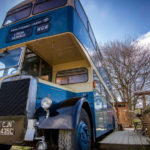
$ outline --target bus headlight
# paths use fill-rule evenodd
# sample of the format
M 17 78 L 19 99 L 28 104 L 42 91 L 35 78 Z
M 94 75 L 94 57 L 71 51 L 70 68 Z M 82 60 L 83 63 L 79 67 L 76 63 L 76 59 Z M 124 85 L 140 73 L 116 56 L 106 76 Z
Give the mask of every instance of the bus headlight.
M 46 97 L 42 99 L 41 103 L 41 107 L 46 111 L 50 108 L 52 104 L 52 100 L 50 98 Z

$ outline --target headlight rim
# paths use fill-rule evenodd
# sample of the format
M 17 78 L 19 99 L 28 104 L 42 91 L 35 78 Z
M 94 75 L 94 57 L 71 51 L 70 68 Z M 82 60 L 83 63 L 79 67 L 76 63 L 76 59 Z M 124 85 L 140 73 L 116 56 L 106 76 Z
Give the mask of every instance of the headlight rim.
M 52 104 L 52 100 L 48 97 L 44 97 L 41 102 L 41 107 L 46 111 L 50 108 Z

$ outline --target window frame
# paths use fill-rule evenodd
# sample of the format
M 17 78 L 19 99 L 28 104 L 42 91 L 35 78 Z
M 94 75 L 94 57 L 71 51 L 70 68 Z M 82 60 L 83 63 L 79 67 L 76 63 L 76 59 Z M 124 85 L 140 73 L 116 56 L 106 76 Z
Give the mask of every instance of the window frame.
M 40 2 L 37 1 L 34 3 L 32 11 L 32 15 L 34 16 L 44 12 L 47 12 L 54 9 L 60 8 L 66 5 L 68 1 L 67 0 L 63 0 L 65 1 L 63 5 L 49 9 L 41 11 L 37 13 L 34 13 L 34 8 L 35 10 L 36 5 L 39 5 L 46 2 L 47 1 L 47 2 L 51 0 L 45 0 Z
M 88 30 L 89 26 L 88 23 L 89 25 L 88 21 L 89 23 L 88 18 L 82 5 L 80 1 L 78 0 L 75 0 L 74 1 L 74 6 L 77 13 L 80 19 L 88 32 L 89 28 Z M 77 10 L 76 3 L 78 1 L 78 4 L 79 3 L 82 10 L 86 18 L 86 25 L 84 22 L 80 14 L 79 13 L 78 8 Z
M 2 25 L 3 26 L 7 26 L 11 24 L 15 23 L 21 20 L 23 20 L 29 17 L 30 15 L 31 17 L 31 13 L 33 8 L 33 3 L 28 3 L 30 4 L 27 4 L 23 6 L 9 12 L 7 14 Z M 30 8 L 31 7 L 29 14 L 25 17 L 22 18 L 10 23 L 6 24 L 5 24 L 7 17 L 11 16 L 12 15 L 16 14 L 26 9 Z M 25 8 L 25 6 L 26 6 L 26 7 Z
M 74 0 L 74 3 L 75 9 L 80 19 L 85 27 L 87 31 L 89 36 L 94 48 L 95 48 L 95 52 L 96 50 L 96 44 L 94 43 L 97 43 L 96 40 L 93 30 L 91 27 L 91 25 L 86 14 L 84 9 L 80 1 L 81 0 Z M 77 7 L 76 6 L 76 1 L 78 1 L 83 11 L 85 16 L 86 16 L 87 24 L 86 22 L 87 26 L 85 24 L 81 16 L 78 11 Z M 90 29 L 92 33 L 94 38 L 94 42 L 92 39 L 90 32 Z
M 88 29 L 89 35 L 90 37 L 92 42 L 95 49 L 96 51 L 97 49 L 97 47 L 96 42 L 97 44 L 96 39 L 94 33 L 91 26 L 89 22 L 88 23 L 88 27 L 89 31 Z
M 82 67 L 80 68 L 74 68 L 65 70 L 57 71 L 55 78 L 55 83 L 59 85 L 63 85 L 61 86 L 66 85 L 70 85 L 83 83 L 87 83 L 89 80 L 89 73 L 87 68 L 86 67 Z M 57 81 L 57 74 L 60 72 L 72 70 L 76 70 L 77 69 L 85 69 L 86 70 L 87 80 L 82 82 L 71 83 L 63 84 L 58 84 Z M 61 76 L 64 77 L 69 77 L 69 75 L 67 76 Z M 77 74 L 75 75 L 79 75 L 81 74 Z M 72 74 L 72 76 L 73 76 L 73 75 Z
M 40 78 L 40 76 L 48 75 L 48 81 L 51 81 L 50 72 L 51 72 L 50 68 L 51 68 L 50 64 L 49 64 L 41 57 L 30 49 L 28 47 L 25 52 L 24 59 L 23 64 L 22 62 L 22 67 L 21 72 L 26 71 L 25 69 L 24 71 L 25 63 L 29 63 L 30 62 L 25 62 L 29 59 L 34 59 L 34 56 L 37 60 L 37 62 L 35 63 L 34 61 L 34 64 L 39 64 L 38 65 L 38 70 L 37 74 L 39 75 L 33 75 L 28 73 L 28 75 L 31 75 L 35 77 Z M 46 66 L 47 64 L 49 69 L 48 73 L 44 74 L 43 75 L 42 68 L 41 67 L 42 63 L 46 63 Z M 34 55 L 32 56 L 26 56 L 28 55 Z M 33 63 L 32 61 L 31 63 Z

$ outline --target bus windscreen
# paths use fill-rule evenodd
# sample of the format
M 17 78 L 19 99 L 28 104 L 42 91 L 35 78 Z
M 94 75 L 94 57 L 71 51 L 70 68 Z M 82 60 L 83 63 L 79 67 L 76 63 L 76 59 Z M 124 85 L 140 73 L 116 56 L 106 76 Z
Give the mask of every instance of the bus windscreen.
M 36 14 L 49 10 L 59 7 L 64 6 L 67 2 L 67 0 L 38 0 L 35 4 L 33 11 L 33 15 Z
M 4 24 L 4 26 L 9 24 L 12 23 L 16 22 L 17 21 L 25 18 L 29 16 L 31 12 L 32 6 L 32 4 L 28 5 L 30 4 L 26 5 L 18 9 L 17 10 L 19 11 L 14 10 L 16 11 L 9 12 L 5 19 L 3 26 Z

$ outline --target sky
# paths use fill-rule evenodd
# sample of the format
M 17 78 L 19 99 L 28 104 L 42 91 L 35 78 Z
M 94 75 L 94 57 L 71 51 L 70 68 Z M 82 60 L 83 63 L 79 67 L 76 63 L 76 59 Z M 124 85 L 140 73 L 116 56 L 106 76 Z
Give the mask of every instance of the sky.
M 147 37 L 148 34 L 150 40 L 150 0 L 81 0 L 81 2 L 86 12 L 92 27 L 98 43 L 103 44 L 110 41 L 119 40 L 124 40 L 128 38 L 137 39 L 141 39 Z M 1 25 L 4 19 L 6 12 L 13 6 L 22 1 L 23 0 L 2 0 L 0 3 L 0 25 Z

